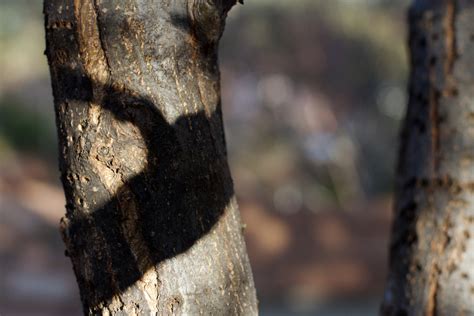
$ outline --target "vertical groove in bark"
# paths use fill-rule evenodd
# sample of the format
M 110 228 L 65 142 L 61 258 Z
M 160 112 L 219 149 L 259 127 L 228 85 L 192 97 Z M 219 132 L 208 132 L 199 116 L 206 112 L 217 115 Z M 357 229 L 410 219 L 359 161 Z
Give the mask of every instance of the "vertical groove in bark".
M 62 234 L 77 277 L 85 314 L 161 315 L 214 314 L 253 315 L 257 310 L 254 285 L 241 231 L 241 225 L 227 162 L 221 114 L 217 43 L 223 31 L 225 16 L 235 1 L 172 0 L 152 0 L 148 2 L 124 0 L 46 0 L 44 6 L 48 61 L 50 66 L 60 146 L 60 167 L 67 203 L 67 212 L 61 223 Z
M 455 84 L 453 74 L 453 69 L 455 61 L 457 55 L 456 50 L 456 32 L 455 28 L 456 14 L 456 0 L 448 0 L 446 6 L 445 10 L 445 14 L 443 23 L 443 27 L 445 35 L 445 55 L 444 70 L 445 78 L 444 91 L 443 96 L 452 96 L 455 92 Z
M 474 7 L 471 2 L 462 0 L 415 0 L 409 14 L 410 34 L 411 72 L 409 86 L 409 103 L 402 133 L 396 184 L 395 216 L 390 247 L 390 270 L 382 310 L 382 315 L 474 315 L 474 243 L 471 237 L 474 231 L 474 124 L 469 118 L 474 111 L 474 55 L 470 52 L 474 47 L 474 27 L 471 22 L 474 17 Z

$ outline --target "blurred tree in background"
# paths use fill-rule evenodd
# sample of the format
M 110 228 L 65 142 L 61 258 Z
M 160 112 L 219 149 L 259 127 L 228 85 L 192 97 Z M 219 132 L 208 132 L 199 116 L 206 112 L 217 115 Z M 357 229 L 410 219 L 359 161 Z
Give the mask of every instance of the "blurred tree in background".
M 411 72 L 409 90 L 409 106 L 401 137 L 401 146 L 397 177 L 396 213 L 391 244 L 390 263 L 390 274 L 384 299 L 383 315 L 474 315 L 473 285 L 474 271 L 474 242 L 471 237 L 474 233 L 474 185 L 473 90 L 474 70 L 472 62 L 474 7 L 472 3 L 460 1 L 423 1 L 415 0 L 411 8 L 410 24 Z

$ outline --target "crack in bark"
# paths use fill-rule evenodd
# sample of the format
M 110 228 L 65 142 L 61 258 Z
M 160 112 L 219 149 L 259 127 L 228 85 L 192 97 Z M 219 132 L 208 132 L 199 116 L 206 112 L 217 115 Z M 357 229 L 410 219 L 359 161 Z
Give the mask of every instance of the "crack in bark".
M 107 66 L 106 69 L 108 73 L 108 78 L 112 77 L 111 76 L 111 69 L 109 60 L 107 55 L 107 51 L 105 42 L 99 30 L 102 28 L 101 25 L 102 24 L 100 20 L 100 10 L 98 2 L 98 0 L 92 0 L 92 3 L 95 15 L 97 28 L 97 37 L 99 41 L 101 51 L 103 52 L 103 55 L 106 66 Z M 100 82 L 105 85 L 106 82 Z
M 445 57 L 444 66 L 445 82 L 443 92 L 443 96 L 452 96 L 456 94 L 454 78 L 453 77 L 453 72 L 455 61 L 457 57 L 456 44 L 456 38 L 455 21 L 457 6 L 456 0 L 449 0 L 446 5 L 446 13 L 443 22 L 443 27 L 445 35 Z
M 456 6 L 456 0 L 450 0 L 446 2 L 445 14 L 443 20 L 444 43 L 445 51 L 443 70 L 444 79 L 442 93 L 438 92 L 435 81 L 431 81 L 430 102 L 430 119 L 432 126 L 431 132 L 432 142 L 432 154 L 434 173 L 435 177 L 439 170 L 440 158 L 440 132 L 439 109 L 441 97 L 449 97 L 456 96 L 457 92 L 455 86 L 455 81 L 453 75 L 453 70 L 457 53 L 456 52 L 456 32 L 455 28 Z M 438 290 L 440 286 L 439 280 L 443 271 L 435 262 L 429 274 L 428 297 L 426 312 L 426 316 L 434 316 L 438 315 Z M 439 228 L 442 232 L 434 258 L 439 258 L 444 252 L 450 240 L 449 233 L 449 228 L 451 219 L 451 209 L 449 206 L 446 210 L 445 218 Z M 453 185 L 453 179 L 447 181 L 442 181 L 441 184 L 446 182 L 450 188 L 454 187 L 455 193 L 459 193 L 464 185 L 458 184 Z M 433 76 L 432 72 L 429 77 Z
M 439 112 L 440 102 L 442 97 L 452 97 L 457 95 L 457 90 L 455 86 L 455 80 L 453 76 L 454 65 L 457 57 L 456 46 L 456 37 L 455 22 L 457 5 L 455 0 L 448 0 L 445 9 L 445 14 L 443 17 L 442 26 L 444 37 L 443 85 L 441 91 L 437 86 L 437 74 L 436 66 L 430 62 L 429 69 L 430 84 L 429 99 L 429 111 L 431 126 L 432 165 L 434 174 L 439 170 L 440 158 L 440 121 Z M 432 58 L 436 58 L 434 55 Z

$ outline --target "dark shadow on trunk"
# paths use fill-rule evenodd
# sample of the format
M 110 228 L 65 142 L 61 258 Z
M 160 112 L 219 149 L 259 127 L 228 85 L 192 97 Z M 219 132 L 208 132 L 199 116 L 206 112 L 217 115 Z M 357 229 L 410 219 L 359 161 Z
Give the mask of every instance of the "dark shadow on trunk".
M 92 261 L 93 279 L 86 280 L 83 273 L 76 273 L 81 290 L 85 288 L 90 289 L 81 293 L 84 306 L 95 306 L 124 291 L 142 277 L 145 272 L 165 260 L 186 252 L 218 222 L 234 193 L 225 154 L 219 153 L 210 134 L 212 126 L 222 126 L 220 113 L 214 113 L 209 117 L 203 112 L 181 117 L 171 125 L 165 120 L 157 105 L 145 96 L 138 96 L 132 91 L 119 91 L 111 84 L 101 89 L 106 93 L 101 106 L 116 120 L 130 122 L 138 129 L 146 145 L 146 167 L 138 174 L 125 182 L 124 186 L 117 190 L 117 195 L 90 208 L 89 212 L 78 212 L 74 210 L 77 206 L 67 205 L 68 210 L 65 237 L 69 255 L 74 258 L 82 258 L 85 251 Z M 78 87 L 94 84 L 78 70 L 61 69 L 62 80 L 69 83 L 76 82 Z M 138 236 L 145 244 L 133 244 L 127 239 L 126 234 Z M 135 214 L 128 214 L 130 207 L 124 208 L 128 200 L 134 200 Z M 79 93 L 73 97 L 78 101 L 87 102 L 90 96 Z M 135 227 L 136 231 L 126 231 L 126 227 Z M 104 149 L 103 155 L 113 155 Z M 111 134 L 113 140 L 121 136 Z M 75 271 L 79 268 L 75 262 Z M 87 236 L 95 237 L 88 240 Z M 71 191 L 66 187 L 65 192 Z

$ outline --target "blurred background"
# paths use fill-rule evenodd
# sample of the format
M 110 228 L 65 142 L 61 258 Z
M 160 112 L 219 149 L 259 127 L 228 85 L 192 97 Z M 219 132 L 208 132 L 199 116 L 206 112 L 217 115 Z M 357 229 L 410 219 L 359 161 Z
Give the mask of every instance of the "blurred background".
M 231 166 L 240 207 L 246 227 L 246 238 L 263 315 L 349 315 L 376 315 L 384 287 L 391 214 L 392 183 L 397 147 L 398 129 L 405 110 L 407 68 L 405 12 L 408 4 L 405 0 L 250 0 L 232 10 L 221 46 L 221 62 L 224 113 Z M 57 147 L 52 96 L 44 47 L 42 0 L 0 0 L 0 315 L 81 315 L 79 295 L 69 259 L 64 256 L 64 248 L 58 230 L 58 222 L 64 211 L 64 201 L 57 164 Z

